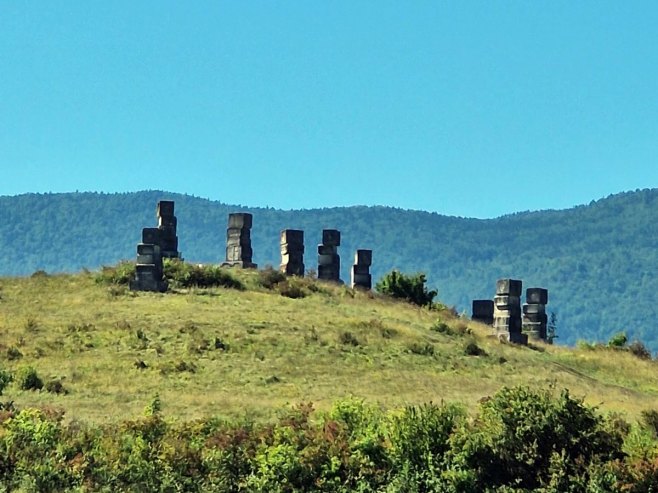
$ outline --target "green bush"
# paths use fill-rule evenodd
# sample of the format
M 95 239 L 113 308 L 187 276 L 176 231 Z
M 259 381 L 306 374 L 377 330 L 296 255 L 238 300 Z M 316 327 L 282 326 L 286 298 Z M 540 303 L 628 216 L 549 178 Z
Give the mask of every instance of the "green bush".
M 245 289 L 243 283 L 232 275 L 229 269 L 223 268 L 216 265 L 198 265 L 187 263 L 177 259 L 165 259 L 163 263 L 164 278 L 168 281 L 170 286 L 180 288 L 186 288 L 197 287 L 201 288 L 218 287 L 223 287 L 241 290 Z
M 30 366 L 22 368 L 18 370 L 15 380 L 19 388 L 23 390 L 39 390 L 43 388 L 43 382 L 34 368 Z
M 259 271 L 258 278 L 259 284 L 267 289 L 272 289 L 276 287 L 279 283 L 286 281 L 287 277 L 285 274 L 280 271 L 273 269 L 272 266 L 268 266 L 264 269 Z
M 103 266 L 100 272 L 96 275 L 95 280 L 98 284 L 128 285 L 130 281 L 134 279 L 136 270 L 134 262 L 128 261 L 122 261 L 114 266 Z
M 425 274 L 420 273 L 411 275 L 403 274 L 395 270 L 386 275 L 376 283 L 375 289 L 379 292 L 394 298 L 403 299 L 411 303 L 421 306 L 427 306 L 431 308 L 433 299 L 437 294 L 436 290 L 429 291 L 425 285 L 426 281 Z
M 12 382 L 13 378 L 12 374 L 4 369 L 0 369 L 0 394 L 1 396 L 3 392 L 6 387 Z
M 626 346 L 628 340 L 627 336 L 625 332 L 620 332 L 613 335 L 609 340 L 607 344 L 608 347 L 613 348 L 620 349 Z

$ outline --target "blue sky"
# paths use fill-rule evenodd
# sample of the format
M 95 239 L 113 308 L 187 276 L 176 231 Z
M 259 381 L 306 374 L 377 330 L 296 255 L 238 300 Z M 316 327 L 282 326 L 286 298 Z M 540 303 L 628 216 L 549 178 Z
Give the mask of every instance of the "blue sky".
M 517 211 L 568 207 L 618 192 L 658 185 L 658 2 L 398 1 L 231 1 L 81 1 L 47 2 L 0 1 L 0 196 L 31 192 L 168 190 L 235 204 L 291 209 L 353 205 L 385 205 L 472 217 L 492 217 Z

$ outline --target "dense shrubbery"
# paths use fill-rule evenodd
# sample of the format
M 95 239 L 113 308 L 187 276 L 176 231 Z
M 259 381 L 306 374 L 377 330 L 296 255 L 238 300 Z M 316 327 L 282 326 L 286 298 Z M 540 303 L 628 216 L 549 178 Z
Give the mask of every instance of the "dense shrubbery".
M 142 418 L 100 428 L 87 427 L 75 422 L 64 424 L 61 413 L 50 410 L 26 409 L 19 411 L 11 406 L 0 406 L 0 482 L 8 491 L 148 491 L 283 492 L 308 491 L 331 492 L 379 492 L 538 491 L 546 492 L 627 491 L 653 491 L 658 485 L 658 450 L 655 411 L 646 412 L 645 423 L 631 426 L 616 417 L 606 419 L 564 390 L 558 396 L 549 391 L 507 387 L 482 402 L 476 415 L 469 418 L 462 406 L 428 404 L 410 407 L 392 414 L 356 399 L 337 402 L 328 413 L 314 413 L 311 404 L 303 404 L 281 415 L 276 424 L 226 423 L 212 419 L 183 423 L 164 420 L 157 395 Z
M 224 287 L 243 290 L 245 286 L 229 270 L 216 265 L 197 265 L 177 260 L 163 259 L 163 273 L 170 286 L 176 288 L 186 288 L 197 287 L 201 288 L 216 287 Z M 96 277 L 96 282 L 115 285 L 128 285 L 135 277 L 135 263 L 125 261 L 119 263 L 115 266 L 104 266 Z
M 393 270 L 378 281 L 375 287 L 377 291 L 395 298 L 403 299 L 420 306 L 426 306 L 431 307 L 433 299 L 437 295 L 437 291 L 433 290 L 429 291 L 425 285 L 426 281 L 425 275 L 421 273 L 409 275 Z

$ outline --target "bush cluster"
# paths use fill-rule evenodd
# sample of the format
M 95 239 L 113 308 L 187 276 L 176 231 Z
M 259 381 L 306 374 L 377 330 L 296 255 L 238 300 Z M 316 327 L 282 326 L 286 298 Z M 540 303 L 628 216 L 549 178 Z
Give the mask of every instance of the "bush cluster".
M 619 418 L 607 419 L 565 391 L 558 394 L 551 391 L 520 387 L 503 389 L 490 398 L 482 400 L 475 416 L 468 417 L 463 407 L 451 404 L 411 406 L 392 414 L 356 399 L 340 400 L 327 413 L 316 413 L 310 404 L 302 404 L 280 415 L 277 422 L 259 425 L 246 421 L 228 423 L 212 419 L 189 422 L 169 421 L 162 416 L 160 397 L 155 396 L 142 418 L 96 428 L 75 422 L 65 423 L 61 414 L 48 409 L 16 409 L 12 406 L 2 407 L 0 426 L 0 483 L 9 491 L 59 491 L 320 492 L 525 492 L 654 491 L 658 483 L 658 465 L 655 432 L 655 413 L 647 413 L 648 425 L 622 423 Z
M 394 298 L 403 299 L 411 303 L 421 306 L 427 306 L 431 308 L 434 297 L 437 295 L 437 291 L 433 290 L 429 291 L 425 285 L 426 280 L 425 274 L 420 273 L 411 275 L 404 274 L 394 270 L 380 279 L 376 284 L 375 289 L 379 292 Z

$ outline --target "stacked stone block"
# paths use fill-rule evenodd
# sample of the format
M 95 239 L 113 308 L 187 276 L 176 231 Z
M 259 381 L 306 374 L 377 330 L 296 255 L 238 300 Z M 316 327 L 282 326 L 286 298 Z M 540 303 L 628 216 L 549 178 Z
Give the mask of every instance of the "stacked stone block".
M 305 267 L 303 262 L 304 250 L 304 232 L 301 230 L 288 229 L 281 231 L 280 235 L 281 257 L 280 271 L 289 276 L 299 276 L 303 277 L 305 272 Z
M 253 219 L 252 214 L 248 213 L 230 213 L 228 219 L 227 237 L 226 248 L 226 261 L 221 265 L 226 266 L 235 266 L 245 268 L 255 268 L 258 266 L 252 262 L 253 254 L 250 235 Z
M 167 289 L 167 283 L 163 278 L 163 265 L 161 251 L 159 245 L 151 243 L 139 243 L 137 247 L 136 272 L 134 280 L 130 282 L 130 289 L 133 291 L 142 291 L 165 292 Z
M 527 336 L 522 333 L 521 302 L 520 304 L 522 285 L 522 281 L 511 279 L 501 279 L 497 281 L 496 290 L 496 295 L 494 299 L 494 328 L 499 338 L 508 340 L 510 342 L 518 344 L 527 344 Z
M 547 322 L 546 305 L 548 302 L 548 290 L 543 288 L 528 288 L 526 291 L 526 304 L 523 305 L 523 333 L 527 335 L 529 340 L 546 340 L 547 336 Z
M 174 213 L 174 201 L 159 201 L 157 207 L 156 212 L 158 220 L 158 228 L 160 232 L 159 244 L 162 258 L 179 258 L 180 254 L 178 250 L 177 223 L 177 219 Z
M 318 279 L 331 281 L 340 282 L 340 257 L 337 251 L 340 244 L 340 231 L 331 229 L 324 229 L 322 233 L 322 242 L 318 247 Z
M 472 300 L 472 320 L 491 326 L 494 324 L 494 302 L 491 300 Z
M 360 249 L 356 251 L 354 264 L 351 270 L 351 288 L 359 288 L 369 290 L 372 288 L 372 278 L 369 270 L 372 263 L 372 250 Z

